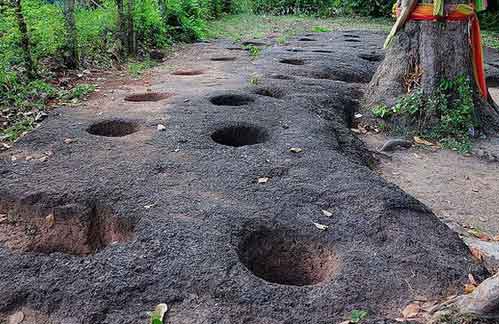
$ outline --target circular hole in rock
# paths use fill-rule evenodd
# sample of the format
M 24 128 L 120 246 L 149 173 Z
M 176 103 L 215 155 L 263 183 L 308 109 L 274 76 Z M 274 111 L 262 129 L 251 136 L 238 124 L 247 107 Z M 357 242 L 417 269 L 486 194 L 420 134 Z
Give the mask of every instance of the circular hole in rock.
M 4 211 L 10 215 L 9 221 L 0 223 L 0 241 L 13 250 L 19 250 L 25 252 L 51 253 L 58 252 L 82 256 L 90 255 L 108 246 L 133 240 L 134 234 L 133 225 L 127 220 L 118 216 L 109 208 L 94 202 L 74 203 L 63 203 L 52 200 L 46 194 L 33 194 L 14 202 L 0 204 L 0 212 Z
M 255 101 L 256 100 L 252 97 L 247 95 L 231 94 L 224 94 L 226 95 L 221 95 L 213 97 L 210 100 L 211 103 L 218 106 L 240 106 L 247 105 Z
M 344 34 L 343 36 L 347 38 L 360 38 L 360 36 L 353 34 Z
M 240 261 L 256 276 L 269 282 L 285 285 L 300 286 L 316 285 L 333 277 L 338 267 L 338 262 L 332 248 L 314 240 L 292 232 L 287 231 L 269 230 L 264 229 L 253 233 L 243 240 L 239 246 L 238 251 Z
M 260 144 L 265 142 L 269 138 L 266 130 L 260 127 L 248 124 L 241 124 L 243 123 L 229 126 L 216 130 L 211 136 L 212 140 L 219 144 L 227 146 L 238 147 Z
M 270 76 L 271 79 L 282 80 L 295 80 L 295 78 L 291 76 L 279 74 L 275 74 Z
M 184 76 L 194 76 L 203 74 L 205 73 L 201 70 L 187 69 L 183 70 L 182 69 L 178 70 L 177 69 L 174 73 L 173 71 L 173 75 Z
M 298 41 L 307 42 L 315 41 L 317 40 L 312 38 L 306 37 L 301 37 L 303 38 L 299 38 Z
M 219 57 L 213 57 L 209 59 L 212 61 L 233 61 L 237 59 L 237 57 L 230 56 L 224 57 L 226 56 L 223 56 Z
M 135 122 L 128 121 L 116 119 L 117 120 L 106 120 L 95 123 L 90 126 L 87 130 L 87 132 L 93 135 L 109 137 L 121 137 L 129 135 L 138 131 L 140 126 Z
M 281 58 L 280 63 L 294 65 L 303 65 L 305 64 L 304 60 L 300 59 L 282 59 Z
M 313 50 L 312 52 L 316 53 L 320 53 L 329 54 L 333 53 L 333 51 L 327 50 Z
M 286 49 L 286 51 L 291 52 L 296 52 L 294 53 L 301 52 L 306 52 L 306 50 L 302 49 L 292 48 L 294 49 Z
M 151 92 L 147 93 L 142 93 L 130 95 L 124 98 L 125 101 L 134 102 L 155 102 L 169 98 L 175 94 L 171 93 L 160 93 Z
M 242 45 L 245 46 L 267 46 L 267 44 L 263 42 L 253 41 L 246 41 L 242 42 Z
M 253 91 L 254 95 L 255 94 L 262 96 L 270 97 L 279 99 L 283 97 L 284 97 L 284 92 L 282 89 L 276 88 L 258 88 Z
M 357 43 L 362 42 L 358 39 L 345 39 L 345 42 Z
M 383 61 L 384 57 L 383 55 L 371 54 L 358 54 L 359 58 L 372 62 L 379 62 Z

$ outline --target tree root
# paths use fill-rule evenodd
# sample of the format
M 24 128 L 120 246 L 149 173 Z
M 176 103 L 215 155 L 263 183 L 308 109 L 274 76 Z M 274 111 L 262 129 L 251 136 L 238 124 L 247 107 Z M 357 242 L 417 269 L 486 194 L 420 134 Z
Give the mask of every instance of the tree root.
M 499 319 L 499 273 L 484 281 L 471 293 L 467 295 L 458 296 L 436 306 L 429 311 L 430 320 L 429 323 L 447 323 L 441 321 L 443 317 L 448 317 L 452 315 L 453 317 L 460 316 L 463 318 L 468 317 L 468 318 L 473 317 L 486 320 L 495 320 L 492 322 L 497 323 L 496 320 Z M 461 323 L 456 321 L 450 321 L 448 323 Z M 463 323 L 468 323 L 463 320 Z

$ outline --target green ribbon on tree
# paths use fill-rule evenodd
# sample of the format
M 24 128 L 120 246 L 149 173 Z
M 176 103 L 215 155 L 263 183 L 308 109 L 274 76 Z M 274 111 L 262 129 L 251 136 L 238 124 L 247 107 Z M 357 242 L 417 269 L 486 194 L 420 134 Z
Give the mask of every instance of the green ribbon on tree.
M 477 12 L 486 10 L 488 5 L 488 1 L 486 0 L 475 0 L 475 7 Z
M 434 0 L 433 11 L 434 16 L 444 16 L 444 14 L 445 0 Z M 482 0 L 478 0 L 476 1 L 480 1 Z

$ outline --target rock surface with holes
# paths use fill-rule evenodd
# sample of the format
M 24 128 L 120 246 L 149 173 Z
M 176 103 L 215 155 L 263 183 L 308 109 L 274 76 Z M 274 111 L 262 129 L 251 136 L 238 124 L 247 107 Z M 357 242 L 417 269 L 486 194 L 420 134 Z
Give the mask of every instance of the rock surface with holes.
M 0 155 L 0 322 L 20 310 L 32 309 L 43 313 L 43 323 L 82 323 L 135 324 L 148 322 L 147 312 L 159 303 L 169 304 L 168 323 L 246 324 L 304 323 L 330 324 L 344 321 L 355 308 L 369 311 L 369 323 L 393 323 L 405 306 L 416 298 L 435 299 L 461 291 L 471 272 L 478 282 L 489 275 L 482 265 L 476 264 L 464 243 L 425 206 L 372 171 L 372 155 L 351 132 L 353 116 L 365 83 L 370 80 L 378 63 L 356 56 L 362 52 L 380 56 L 384 34 L 353 31 L 311 34 L 313 41 L 289 40 L 289 45 L 266 48 L 259 59 L 247 66 L 227 62 L 234 72 L 234 80 L 242 80 L 236 89 L 219 89 L 184 98 L 178 94 L 159 109 L 136 112 L 142 105 L 133 105 L 134 110 L 118 110 L 119 117 L 89 115 L 81 108 L 59 109 L 39 128 L 22 138 L 12 151 Z M 34 152 L 51 152 L 44 161 L 11 158 Z M 283 64 L 278 61 L 292 58 L 304 64 Z M 247 84 L 252 75 L 258 75 L 256 87 Z M 162 132 L 155 131 L 157 124 L 168 123 Z M 176 82 L 196 79 L 178 75 Z M 300 153 L 292 153 L 289 148 L 300 148 Z M 78 140 L 65 145 L 66 138 Z M 290 53 L 291 47 L 304 50 Z

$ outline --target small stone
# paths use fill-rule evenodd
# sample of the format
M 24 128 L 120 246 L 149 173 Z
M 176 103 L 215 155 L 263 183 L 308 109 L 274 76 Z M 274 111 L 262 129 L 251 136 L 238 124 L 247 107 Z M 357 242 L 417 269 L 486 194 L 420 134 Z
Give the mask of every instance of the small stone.
M 38 160 L 41 162 L 46 162 L 48 159 L 48 157 L 46 156 L 43 157 Z
M 258 178 L 257 182 L 259 183 L 257 184 L 265 184 L 271 179 L 268 177 L 262 177 Z
M 292 147 L 294 148 L 290 148 L 289 151 L 293 153 L 299 153 L 303 152 L 303 149 L 301 148 Z
M 64 138 L 64 143 L 66 144 L 70 144 L 76 141 L 75 139 L 67 138 L 65 140 Z
M 157 125 L 157 130 L 160 131 L 166 131 L 166 127 L 164 125 L 160 124 Z

